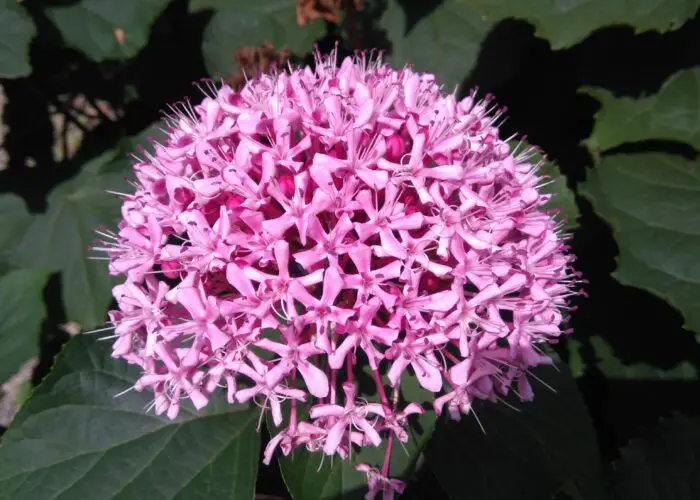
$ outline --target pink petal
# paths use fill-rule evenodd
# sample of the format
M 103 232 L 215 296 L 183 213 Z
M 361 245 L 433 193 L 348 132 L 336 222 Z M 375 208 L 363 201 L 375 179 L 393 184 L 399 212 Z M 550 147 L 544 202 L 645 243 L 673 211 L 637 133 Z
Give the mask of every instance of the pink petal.
M 411 364 L 413 368 L 420 385 L 427 390 L 434 392 L 438 392 L 442 389 L 443 381 L 442 376 L 439 369 L 420 357 L 416 357 Z
M 403 373 L 408 366 L 410 361 L 403 356 L 404 355 L 399 355 L 394 361 L 389 370 L 387 376 L 391 383 L 392 387 L 396 387 Z
M 205 320 L 207 317 L 207 309 L 199 291 L 195 288 L 188 287 L 180 289 L 177 293 L 177 301 L 183 306 L 184 306 L 191 315 L 194 320 Z
M 370 120 L 372 116 L 374 109 L 374 103 L 372 99 L 369 99 L 363 103 L 356 111 L 354 126 L 358 128 L 362 127 L 367 124 Z
M 175 373 L 179 371 L 179 367 L 175 360 L 175 357 L 171 349 L 162 342 L 155 345 L 154 350 L 158 357 L 166 366 L 171 372 Z
M 271 369 L 267 373 L 265 377 L 265 381 L 268 387 L 274 387 L 278 385 L 294 368 L 294 364 L 287 359 L 282 359 Z
M 310 362 L 300 362 L 297 366 L 299 372 L 304 380 L 308 389 L 311 394 L 318 398 L 324 398 L 328 395 L 329 389 L 328 380 L 324 372 Z
M 348 354 L 359 342 L 359 336 L 354 334 L 346 337 L 343 341 L 328 357 L 328 362 L 330 367 L 335 370 L 341 369 Z
M 229 341 L 230 337 L 219 328 L 212 324 L 208 324 L 205 331 L 210 342 L 212 350 L 217 350 L 225 346 Z
M 436 293 L 424 297 L 420 297 L 411 302 L 420 309 L 432 311 L 445 312 L 449 311 L 457 302 L 459 298 L 456 292 L 452 290 L 448 290 Z
M 288 214 L 284 214 L 279 217 L 275 219 L 264 220 L 262 224 L 264 228 L 272 234 L 278 237 L 282 237 L 284 234 L 295 222 L 294 218 Z
M 332 455 L 336 453 L 341 442 L 345 434 L 347 424 L 346 419 L 342 418 L 332 426 L 327 435 L 323 450 L 325 454 Z
M 463 167 L 458 165 L 444 165 L 430 168 L 425 168 L 420 170 L 420 173 L 427 178 L 432 178 L 442 180 L 459 180 L 463 172 Z
M 312 248 L 308 250 L 297 252 L 292 255 L 294 259 L 302 268 L 307 269 L 326 258 L 328 254 L 322 247 L 317 246 Z
M 442 412 L 444 405 L 450 402 L 456 395 L 457 392 L 453 391 L 446 394 L 435 399 L 433 403 L 433 408 L 435 412 L 438 416 L 442 414 Z
M 330 267 L 325 273 L 324 277 L 323 292 L 321 300 L 321 303 L 326 306 L 331 306 L 345 285 L 339 271 L 334 267 Z
M 208 398 L 204 395 L 196 388 L 192 388 L 187 391 L 190 399 L 197 410 L 204 408 L 208 402 Z
M 364 431 L 365 435 L 376 448 L 381 444 L 382 440 L 379 434 L 369 422 L 365 419 L 355 419 L 354 422 Z
M 405 247 L 396 239 L 391 230 L 387 229 L 381 229 L 379 235 L 380 233 L 381 248 L 387 255 L 402 259 L 407 258 L 407 253 Z
M 287 430 L 283 430 L 270 440 L 267 445 L 264 451 L 264 457 L 263 462 L 265 465 L 269 465 L 271 461 L 275 451 L 280 442 L 286 435 Z
M 469 306 L 475 307 L 484 303 L 500 295 L 500 288 L 495 284 L 491 284 L 477 294 L 469 300 Z
M 358 168 L 355 172 L 358 178 L 359 178 L 366 184 L 376 190 L 383 189 L 387 185 L 389 177 L 387 172 L 379 170 L 374 170 L 366 168 Z
M 274 353 L 282 357 L 288 356 L 291 349 L 287 345 L 277 342 L 275 342 L 267 338 L 262 338 L 255 342 L 255 345 L 260 348 Z
M 329 417 L 339 417 L 343 415 L 346 409 L 338 405 L 326 404 L 318 404 L 311 408 L 309 415 L 312 419 L 315 419 Z
M 228 263 L 226 270 L 226 277 L 228 282 L 243 296 L 247 298 L 252 298 L 256 297 L 256 293 L 251 281 L 245 274 L 244 270 L 235 263 Z
M 305 287 L 307 287 L 319 283 L 323 280 L 323 275 L 324 269 L 317 269 L 317 270 L 307 275 L 295 279 Z
M 270 398 L 269 402 L 272 415 L 273 421 L 276 426 L 280 426 L 283 421 L 283 417 L 282 412 L 281 405 L 278 399 L 273 397 L 274 398 Z
M 370 273 L 371 250 L 368 246 L 364 245 L 359 245 L 348 253 L 353 262 L 360 273 Z
M 236 400 L 240 403 L 244 403 L 258 394 L 260 388 L 256 387 L 241 389 L 236 392 Z

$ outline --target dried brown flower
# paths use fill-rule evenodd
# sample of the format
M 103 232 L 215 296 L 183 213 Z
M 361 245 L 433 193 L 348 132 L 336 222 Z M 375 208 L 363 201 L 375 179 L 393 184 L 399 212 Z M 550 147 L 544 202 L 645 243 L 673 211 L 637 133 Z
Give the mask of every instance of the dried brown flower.
M 319 19 L 336 24 L 340 23 L 340 8 L 348 8 L 348 4 L 352 3 L 353 8 L 357 11 L 361 11 L 364 7 L 364 0 L 352 0 L 352 2 L 344 0 L 297 0 L 297 22 L 299 26 L 304 27 L 308 22 Z
M 229 76 L 226 81 L 234 88 L 238 88 L 244 84 L 246 80 L 246 76 L 249 78 L 262 73 L 267 73 L 276 68 L 286 65 L 291 55 L 289 50 L 284 46 L 278 53 L 270 42 L 266 41 L 261 47 L 245 47 L 238 50 L 234 57 L 240 68 L 238 72 Z

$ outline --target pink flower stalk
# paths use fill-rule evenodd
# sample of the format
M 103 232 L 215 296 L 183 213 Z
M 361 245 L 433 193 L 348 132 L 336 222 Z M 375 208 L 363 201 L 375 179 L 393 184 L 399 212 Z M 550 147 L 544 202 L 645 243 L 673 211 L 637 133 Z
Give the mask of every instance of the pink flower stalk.
M 103 232 L 112 275 L 123 275 L 126 281 L 113 289 L 119 310 L 109 312 L 117 337 L 112 355 L 139 365 L 143 372 L 135 388 L 153 390 L 155 411 L 176 419 L 183 398 L 202 409 L 220 387 L 231 403 L 256 402 L 278 427 L 263 456 L 268 464 L 277 448 L 286 456 L 296 447 L 353 460 L 353 448 L 387 445 L 385 463 L 356 465 L 369 478 L 369 498 L 402 493 L 404 484 L 388 477 L 393 440 L 407 441 L 409 421 L 425 411 L 445 412 L 455 420 L 471 412 L 474 399 L 495 401 L 512 390 L 525 401 L 534 397 L 526 376 L 532 367 L 550 362 L 537 345 L 556 341 L 562 331 L 562 312 L 577 283 L 559 226 L 543 206 L 551 197 L 538 191 L 543 181 L 528 149 L 513 148 L 498 137 L 498 113 L 489 101 L 443 93 L 432 75 L 392 69 L 379 59 L 347 58 L 337 68 L 334 54 L 326 58 L 317 55 L 316 67 L 257 77 L 238 92 L 227 86 L 215 88 L 195 108 L 183 103 L 169 119 L 169 137 L 135 165 L 136 191 L 125 198 L 118 233 Z M 403 383 L 411 377 L 435 400 L 432 408 L 411 401 L 399 408 Z M 364 370 L 374 379 L 376 400 L 362 393 L 357 376 Z

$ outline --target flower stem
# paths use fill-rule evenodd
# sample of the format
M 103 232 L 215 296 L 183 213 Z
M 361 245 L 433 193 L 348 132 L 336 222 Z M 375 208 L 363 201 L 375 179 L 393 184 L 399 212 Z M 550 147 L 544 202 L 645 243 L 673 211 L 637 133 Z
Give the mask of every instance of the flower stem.
M 330 400 L 330 404 L 335 404 L 336 402 L 336 394 L 337 374 L 337 370 L 331 369 L 331 375 L 330 392 L 329 396 Z
M 381 401 L 384 406 L 389 407 L 390 405 L 383 386 L 379 373 L 377 369 L 373 369 L 374 378 Z
M 296 430 L 297 422 L 297 412 L 296 399 L 292 398 L 291 401 L 291 407 L 290 422 L 289 427 L 294 430 Z M 292 386 L 296 388 L 296 375 L 297 373 L 295 369 L 292 375 Z
M 390 433 L 387 440 L 387 447 L 385 451 L 384 460 L 382 467 L 381 473 L 385 478 L 389 478 L 391 456 L 392 452 L 394 434 Z

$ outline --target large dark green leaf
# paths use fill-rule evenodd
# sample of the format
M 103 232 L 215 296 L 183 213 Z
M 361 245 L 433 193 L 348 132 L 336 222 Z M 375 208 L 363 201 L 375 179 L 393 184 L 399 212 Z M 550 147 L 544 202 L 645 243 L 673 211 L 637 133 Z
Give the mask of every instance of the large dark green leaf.
M 311 51 L 313 42 L 322 36 L 324 29 L 323 23 L 315 21 L 303 28 L 297 26 L 295 2 L 286 0 L 230 0 L 215 13 L 205 30 L 202 45 L 202 49 L 206 66 L 211 75 L 227 75 L 235 72 L 234 57 L 239 49 L 251 46 L 259 46 L 268 41 L 278 50 L 286 47 L 292 52 L 298 55 L 303 55 Z
M 449 421 L 439 425 L 427 449 L 428 462 L 442 488 L 454 499 L 491 500 L 538 500 L 549 499 L 562 488 L 577 492 L 575 498 L 597 500 L 604 498 L 601 488 L 599 455 L 595 433 L 585 405 L 566 366 L 560 365 L 559 371 L 552 367 L 536 369 L 534 373 L 555 389 L 556 394 L 536 381 L 535 400 L 531 403 L 512 402 L 519 412 L 501 403 L 476 404 L 476 413 L 485 430 L 485 434 L 473 417 L 465 418 L 459 423 Z
M 604 156 L 598 166 L 590 172 L 582 190 L 594 203 L 595 210 L 612 224 L 620 251 L 619 264 L 615 277 L 623 283 L 649 290 L 663 297 L 683 313 L 688 328 L 700 333 L 700 266 L 697 259 L 700 254 L 700 163 L 676 156 L 654 153 Z
M 185 500 L 252 499 L 259 458 L 259 436 L 256 431 L 258 410 L 228 405 L 218 398 L 199 414 L 185 406 L 175 422 L 144 411 L 151 397 L 148 393 L 129 392 L 117 398 L 115 396 L 132 385 L 139 375 L 139 370 L 123 361 L 110 359 L 108 345 L 80 336 L 72 340 L 60 356 L 55 369 L 24 405 L 5 435 L 0 450 L 0 498 L 29 500 L 110 499 L 178 499 Z
M 68 319 L 79 323 L 87 329 L 102 323 L 111 297 L 112 281 L 108 275 L 106 262 L 87 259 L 91 255 L 102 256 L 92 252 L 88 252 L 88 248 L 96 238 L 94 231 L 102 225 L 113 226 L 119 215 L 119 199 L 105 192 L 106 189 L 124 188 L 123 174 L 104 174 L 100 171 L 114 159 L 114 153 L 110 151 L 86 165 L 76 178 L 59 185 L 49 195 L 47 212 L 34 218 L 19 246 L 16 262 L 21 267 L 46 269 L 61 271 L 62 295 Z
M 700 420 L 696 418 L 677 417 L 662 422 L 651 430 L 644 438 L 631 442 L 621 453 L 621 458 L 615 465 L 615 470 L 613 490 L 616 500 L 696 500 L 700 495 Z
M 0 0 L 0 78 L 12 78 L 26 76 L 31 73 L 31 67 L 29 59 L 29 45 L 36 33 L 36 28 L 31 18 L 16 0 Z
M 568 1 L 534 0 L 458 0 L 464 4 L 474 7 L 495 21 L 506 18 L 514 18 L 526 20 L 535 26 L 537 35 L 548 40 L 554 50 L 568 47 L 585 39 L 590 33 L 602 27 L 616 25 L 631 25 L 637 33 L 652 30 L 663 32 L 676 29 L 693 17 L 700 4 L 697 0 L 580 0 Z
M 92 60 L 99 62 L 109 59 L 124 59 L 134 57 L 147 43 L 152 23 L 168 4 L 170 0 L 80 0 L 72 5 L 47 8 L 46 13 L 60 31 L 67 45 L 81 51 Z
M 323 457 L 322 452 L 310 453 L 303 449 L 298 449 L 288 457 L 280 457 L 279 463 L 286 487 L 294 500 L 322 500 L 361 499 L 366 491 L 367 485 L 365 475 L 355 470 L 354 462 L 347 460 L 341 460 L 336 457 L 331 465 L 329 457 Z M 377 453 L 375 458 L 381 459 Z
M 0 194 L 0 226 L 2 229 L 0 232 L 0 265 L 5 265 L 3 264 L 10 260 L 16 251 L 17 242 L 21 240 L 27 228 L 32 221 L 32 216 L 28 212 L 26 204 L 22 198 L 12 193 Z
M 34 216 L 21 241 L 12 263 L 19 267 L 47 269 L 61 272 L 63 302 L 69 320 L 78 322 L 85 328 L 91 328 L 105 321 L 107 307 L 111 301 L 111 291 L 114 281 L 108 274 L 106 262 L 99 260 L 90 260 L 89 257 L 105 257 L 100 253 L 87 250 L 97 237 L 95 231 L 103 226 L 114 229 L 119 218 L 121 200 L 105 191 L 131 192 L 123 177 L 131 172 L 131 159 L 128 155 L 139 146 L 148 147 L 146 138 L 151 137 L 162 138 L 157 122 L 140 134 L 123 139 L 115 150 L 109 151 L 87 163 L 77 177 L 57 186 L 48 196 L 48 209 L 45 214 Z M 2 204 L 0 200 L 0 223 L 2 219 Z M 7 203 L 18 204 L 16 199 Z
M 14 270 L 0 278 L 0 384 L 19 369 L 23 363 L 33 356 L 38 354 L 39 348 L 39 333 L 41 324 L 46 314 L 42 293 L 48 274 L 39 270 Z
M 641 362 L 630 364 L 626 364 L 616 357 L 613 349 L 602 337 L 594 336 L 589 339 L 595 353 L 596 359 L 596 366 L 608 379 L 617 380 L 653 381 L 658 380 L 686 380 L 690 381 L 697 380 L 697 370 L 689 361 L 683 361 L 676 366 L 667 370 L 661 369 L 649 364 Z
M 352 460 L 341 460 L 336 457 L 332 464 L 329 457 L 323 457 L 321 452 L 310 454 L 304 449 L 297 449 L 290 457 L 279 457 L 280 468 L 286 485 L 293 498 L 298 500 L 353 499 L 362 499 L 367 489 L 367 482 L 364 474 L 355 470 L 355 464 L 365 463 L 381 468 L 387 444 L 386 439 L 379 448 L 366 447 L 359 451 L 353 451 Z M 409 441 L 404 444 L 394 440 L 390 465 L 390 473 L 391 477 L 409 481 L 420 455 L 427 444 L 435 426 L 435 413 L 427 412 L 410 421 Z M 407 374 L 402 377 L 401 394 L 407 402 L 427 403 L 430 395 L 419 386 L 414 377 Z M 273 434 L 277 431 L 268 419 L 269 428 Z M 377 398 L 368 397 L 372 400 Z
M 225 6 L 231 0 L 189 0 L 189 12 L 198 12 L 206 10 L 212 10 L 220 8 Z
M 392 44 L 390 60 L 395 68 L 409 63 L 418 70 L 435 74 L 441 83 L 446 85 L 450 91 L 467 77 L 476 63 L 481 43 L 492 26 L 479 12 L 455 0 L 447 0 L 409 29 L 406 9 L 420 9 L 419 3 L 404 2 L 401 6 L 397 0 L 389 0 L 387 8 L 380 22 Z
M 615 147 L 624 143 L 642 141 L 652 139 L 660 139 L 686 142 L 700 150 L 700 68 L 677 73 L 667 80 L 657 94 L 639 99 L 617 98 L 604 89 L 592 88 L 584 88 L 584 92 L 598 99 L 601 103 L 601 108 L 597 114 L 594 129 L 590 137 L 585 141 L 593 153 Z

